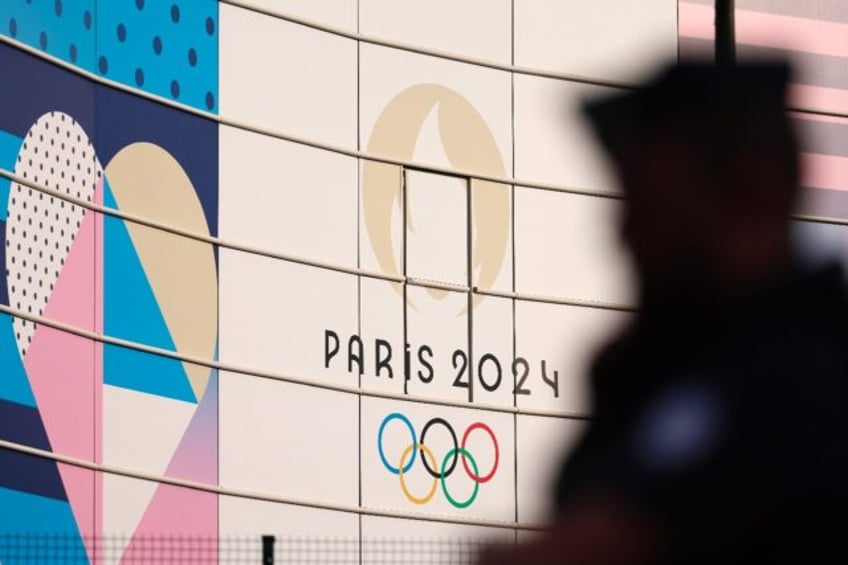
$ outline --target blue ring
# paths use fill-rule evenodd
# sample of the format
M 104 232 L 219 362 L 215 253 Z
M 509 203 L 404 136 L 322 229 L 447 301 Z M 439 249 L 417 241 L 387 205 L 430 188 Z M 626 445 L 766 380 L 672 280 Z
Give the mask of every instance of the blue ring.
M 397 475 L 400 473 L 400 469 L 391 465 L 384 454 L 382 442 L 383 433 L 386 426 L 391 420 L 397 419 L 403 421 L 406 425 L 412 437 L 412 445 L 418 445 L 416 434 L 410 420 L 403 414 L 396 412 L 386 416 L 380 425 L 377 439 L 379 455 L 384 466 L 391 472 Z M 403 468 L 403 473 L 408 473 L 414 463 L 418 449 L 413 449 L 412 456 L 407 464 Z

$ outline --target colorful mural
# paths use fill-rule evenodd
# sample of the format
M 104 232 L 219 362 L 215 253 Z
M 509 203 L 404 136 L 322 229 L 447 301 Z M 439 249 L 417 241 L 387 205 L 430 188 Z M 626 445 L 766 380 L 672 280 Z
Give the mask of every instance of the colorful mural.
M 14 563 L 3 534 L 61 535 L 83 562 L 145 561 L 146 540 L 169 534 L 205 540 L 204 559 L 215 562 L 219 540 L 264 534 L 356 540 L 491 537 L 519 540 L 548 516 L 545 484 L 591 414 L 584 379 L 592 354 L 608 333 L 628 320 L 635 299 L 628 264 L 616 240 L 617 188 L 580 115 L 583 99 L 617 88 L 658 62 L 706 42 L 703 1 L 651 0 L 477 0 L 404 3 L 391 0 L 300 2 L 257 0 L 7 0 L 0 7 L 0 185 L 0 442 L 0 545 L 0 563 Z M 823 167 L 808 174 L 809 211 L 844 217 L 843 117 L 805 117 L 804 151 Z M 775 41 L 751 36 L 763 20 L 837 33 L 847 24 L 835 11 L 818 23 L 814 9 L 776 16 L 754 1 L 740 3 L 740 39 L 769 49 Z M 842 48 L 806 32 L 822 70 L 802 74 L 808 103 L 843 101 L 830 50 Z M 827 239 L 848 256 L 845 227 L 803 220 L 816 249 Z M 91 539 L 115 535 L 108 559 Z M 415 45 L 414 50 L 367 41 L 368 35 Z M 354 562 L 370 562 L 356 550 Z
M 217 356 L 217 264 L 212 245 L 174 236 L 95 211 L 62 199 L 61 195 L 209 235 L 217 229 L 217 124 L 95 83 L 7 45 L 0 45 L 0 68 L 27 79 L 0 94 L 0 149 L 3 168 L 55 192 L 50 194 L 7 179 L 0 185 L 0 238 L 4 268 L 0 275 L 3 303 L 15 311 L 97 333 L 212 360 Z M 95 463 L 122 463 L 120 454 L 132 451 L 152 473 L 215 484 L 217 480 L 217 370 L 114 345 L 105 344 L 4 312 L 0 316 L 0 364 L 4 372 L 0 384 L 0 438 Z M 0 530 L 6 532 L 66 534 L 79 540 L 108 531 L 131 532 L 126 555 L 132 555 L 134 537 L 175 528 L 209 536 L 217 533 L 217 501 L 213 495 L 151 483 L 129 503 L 125 496 L 128 487 L 92 471 L 4 449 L 0 454 L 0 508 Z M 84 35 L 100 12 L 71 13 L 78 3 L 56 2 L 55 18 L 81 16 L 78 31 L 18 7 L 13 28 L 24 39 L 35 21 L 47 21 L 45 34 L 50 42 L 71 41 L 70 59 L 82 66 Z M 217 45 L 207 45 L 198 51 L 214 61 Z

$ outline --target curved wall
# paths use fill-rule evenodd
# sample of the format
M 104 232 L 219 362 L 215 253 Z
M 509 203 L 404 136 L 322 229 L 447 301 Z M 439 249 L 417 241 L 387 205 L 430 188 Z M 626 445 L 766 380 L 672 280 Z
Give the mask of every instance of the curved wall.
M 0 286 L 0 508 L 0 532 L 59 532 L 69 535 L 92 560 L 98 556 L 79 537 L 126 533 L 113 557 L 136 557 L 151 536 L 175 533 L 212 539 L 261 534 L 328 539 L 520 537 L 546 518 L 545 483 L 590 413 L 581 382 L 589 355 L 604 335 L 629 317 L 633 299 L 626 266 L 615 241 L 616 190 L 578 115 L 579 100 L 631 81 L 659 58 L 677 55 L 678 9 L 675 0 L 581 2 L 484 0 L 406 4 L 388 0 L 322 2 L 96 0 L 20 2 L 0 6 L 0 66 L 12 79 L 0 96 L 0 260 L 6 267 Z

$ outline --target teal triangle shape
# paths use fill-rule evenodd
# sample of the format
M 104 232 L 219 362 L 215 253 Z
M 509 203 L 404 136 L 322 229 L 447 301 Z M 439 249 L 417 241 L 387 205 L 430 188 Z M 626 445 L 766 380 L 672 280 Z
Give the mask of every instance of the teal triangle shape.
M 15 338 L 12 317 L 4 313 L 0 313 L 0 366 L 2 370 L 0 374 L 0 399 L 6 400 L 32 407 L 36 407 L 36 403 Z
M 0 130 L 0 167 L 10 171 L 14 171 L 17 157 L 22 143 L 22 139 L 1 129 Z M 8 212 L 8 202 L 11 185 L 11 179 L 4 177 L 0 177 L 0 221 L 6 220 Z
M 171 351 L 177 351 L 140 260 L 123 220 L 112 216 L 104 216 L 104 331 L 106 335 L 133 341 Z M 142 392 L 189 402 L 197 402 L 181 360 L 141 352 L 128 348 L 107 344 L 104 348 L 104 383 Z M 104 184 L 104 202 L 107 207 L 119 208 L 107 184 Z

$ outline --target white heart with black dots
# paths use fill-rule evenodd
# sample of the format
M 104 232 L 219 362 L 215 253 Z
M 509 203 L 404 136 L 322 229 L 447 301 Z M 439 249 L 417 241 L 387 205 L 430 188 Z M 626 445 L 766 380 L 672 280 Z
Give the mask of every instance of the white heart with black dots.
M 86 213 L 86 209 L 57 197 L 13 181 L 9 195 L 6 246 L 6 266 L 10 306 L 24 313 L 41 316 L 50 298 Z M 90 139 L 80 125 L 68 115 L 60 112 L 51 112 L 40 117 L 26 134 L 15 164 L 16 174 L 39 185 L 88 202 L 93 201 L 96 183 L 102 178 L 103 172 Z M 36 323 L 15 316 L 13 324 L 18 349 L 23 359 L 35 333 Z

